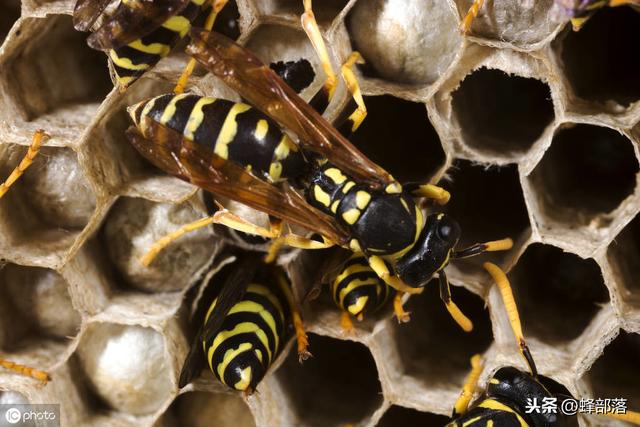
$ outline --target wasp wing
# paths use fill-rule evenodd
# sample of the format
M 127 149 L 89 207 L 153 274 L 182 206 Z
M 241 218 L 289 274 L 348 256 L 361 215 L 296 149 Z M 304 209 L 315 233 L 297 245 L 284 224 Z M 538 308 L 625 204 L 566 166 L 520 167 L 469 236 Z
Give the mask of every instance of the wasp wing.
M 199 29 L 192 28 L 191 33 L 192 40 L 186 51 L 254 106 L 275 120 L 281 126 L 294 132 L 300 140 L 300 144 L 306 149 L 319 153 L 348 174 L 374 188 L 384 187 L 395 182 L 389 173 L 366 157 L 292 89 L 272 70 L 248 50 L 220 34 Z
M 107 18 L 99 28 L 88 37 L 87 41 L 90 47 L 99 50 L 105 50 L 116 49 L 134 41 L 154 31 L 170 18 L 181 12 L 188 5 L 190 0 L 129 0 L 125 3 L 121 3 L 113 14 Z M 100 2 L 105 0 L 95 0 Z
M 145 129 L 146 137 L 142 136 L 135 127 L 128 128 L 127 136 L 136 149 L 154 165 L 171 174 L 213 193 L 237 201 L 255 209 L 318 233 L 339 245 L 345 245 L 349 240 L 349 236 L 332 218 L 309 205 L 302 196 L 290 187 L 277 187 L 256 177 L 235 163 L 224 159 L 205 147 L 185 138 L 174 130 L 145 117 L 140 125 Z
M 210 343 L 220 329 L 230 309 L 242 299 L 250 282 L 256 273 L 259 259 L 257 254 L 247 254 L 235 262 L 225 267 L 231 269 L 230 273 L 225 279 L 215 301 L 215 308 L 207 320 L 202 319 L 203 323 L 193 340 L 191 347 L 183 366 L 179 380 L 179 388 L 184 387 L 200 374 L 205 361 L 203 350 L 203 342 Z M 221 270 L 214 278 L 223 273 Z
M 89 31 L 89 30 L 104 10 L 112 0 L 77 0 L 74 8 L 73 19 L 74 28 L 79 31 Z

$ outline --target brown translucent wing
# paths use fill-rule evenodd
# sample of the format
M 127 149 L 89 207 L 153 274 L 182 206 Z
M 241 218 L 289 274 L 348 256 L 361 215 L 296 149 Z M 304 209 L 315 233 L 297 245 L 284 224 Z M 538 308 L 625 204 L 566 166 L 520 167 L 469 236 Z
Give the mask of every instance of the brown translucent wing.
M 173 130 L 147 118 L 142 118 L 143 124 L 148 131 L 145 139 L 135 127 L 128 128 L 127 136 L 136 149 L 153 164 L 163 170 L 210 192 L 237 201 L 255 209 L 318 233 L 339 245 L 345 245 L 350 237 L 332 218 L 309 205 L 298 193 L 289 187 L 281 188 L 273 185 L 256 177 L 235 163 L 227 161 L 210 150 L 187 139 Z
M 105 21 L 94 33 L 89 36 L 87 41 L 90 47 L 99 50 L 105 50 L 116 49 L 147 35 L 161 26 L 166 20 L 182 11 L 188 4 L 190 0 L 129 0 L 125 3 L 121 3 L 113 15 L 109 16 Z
M 112 0 L 77 0 L 74 8 L 73 17 L 74 28 L 79 31 L 88 31 Z
M 192 40 L 186 51 L 195 58 L 214 74 L 220 78 L 250 103 L 272 118 L 284 128 L 294 132 L 300 139 L 300 143 L 304 148 L 320 154 L 354 178 L 375 188 L 385 187 L 394 181 L 390 174 L 366 157 L 280 78 L 277 74 L 246 49 L 221 34 L 193 28 L 191 32 Z

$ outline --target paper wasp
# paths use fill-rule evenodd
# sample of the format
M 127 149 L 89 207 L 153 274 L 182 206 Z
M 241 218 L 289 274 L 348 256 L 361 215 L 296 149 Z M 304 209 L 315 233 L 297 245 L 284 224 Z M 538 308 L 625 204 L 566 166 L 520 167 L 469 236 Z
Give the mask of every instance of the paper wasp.
M 563 401 L 573 398 L 565 388 L 551 379 L 538 374 L 535 363 L 523 336 L 519 315 L 510 284 L 504 272 L 493 263 L 485 263 L 484 267 L 492 277 L 500 291 L 509 320 L 520 351 L 530 369 L 528 373 L 511 366 L 498 369 L 489 380 L 484 393 L 473 403 L 469 406 L 483 368 L 479 354 L 471 358 L 472 369 L 464 385 L 460 396 L 455 404 L 451 422 L 446 426 L 451 427 L 509 426 L 518 427 L 561 427 L 578 426 L 577 417 L 573 415 L 566 415 L 560 410 Z M 541 403 L 548 399 L 557 402 L 558 409 L 554 411 L 526 411 L 527 405 L 534 400 Z M 610 412 L 602 415 L 640 425 L 640 413 L 629 411 L 624 414 L 617 414 Z
M 200 313 L 196 312 L 194 319 L 202 325 L 196 335 L 182 369 L 178 387 L 184 387 L 198 375 L 206 362 L 213 373 L 220 381 L 231 389 L 251 394 L 285 345 L 291 325 L 295 331 L 300 357 L 307 357 L 308 341 L 296 303 L 290 289 L 290 284 L 281 268 L 261 262 L 263 254 L 251 252 L 240 252 L 235 255 L 235 260 L 218 271 L 211 271 L 204 279 Z
M 555 0 L 555 5 L 563 19 L 570 20 L 574 31 L 579 31 L 589 18 L 599 9 L 606 7 L 614 7 L 627 5 L 636 6 L 640 6 L 640 0 Z M 460 26 L 460 31 L 465 34 L 468 33 L 474 20 L 483 6 L 485 0 L 473 0 L 473 2 L 464 18 Z
M 198 223 L 186 226 L 185 231 L 212 223 L 219 223 L 238 230 L 274 239 L 274 248 L 282 244 L 303 248 L 320 248 L 337 245 L 365 255 L 372 270 L 390 286 L 402 292 L 416 293 L 437 273 L 440 279 L 441 296 L 449 312 L 465 330 L 472 330 L 472 324 L 451 300 L 448 281 L 443 269 L 451 259 L 474 256 L 483 252 L 509 249 L 512 243 L 510 239 L 474 245 L 466 249 L 455 250 L 461 231 L 459 225 L 444 213 L 434 213 L 424 218 L 413 197 L 429 198 L 445 204 L 449 197 L 448 192 L 432 184 L 417 184 L 403 188 L 389 173 L 371 161 L 358 150 L 315 109 L 322 111 L 331 99 L 336 82 L 327 51 L 314 18 L 310 0 L 305 0 L 302 22 L 329 76 L 322 89 L 308 104 L 272 70 L 246 49 L 220 34 L 192 28 L 187 52 L 254 106 L 188 94 L 159 96 L 130 107 L 129 112 L 135 125 L 127 130 L 127 137 L 140 153 L 159 168 L 214 194 L 240 202 L 288 223 L 303 227 L 322 236 L 324 243 L 293 234 L 281 235 L 282 224 L 277 222 L 269 229 L 251 224 L 223 209 Z M 354 52 L 342 68 L 342 74 L 356 104 L 355 111 L 338 119 L 335 125 L 354 132 L 365 117 L 366 110 L 352 67 L 361 58 Z M 300 174 L 285 166 L 288 162 L 299 164 L 296 158 L 303 160 Z M 299 138 L 297 145 L 281 128 L 289 130 Z M 293 187 L 305 192 L 304 198 Z

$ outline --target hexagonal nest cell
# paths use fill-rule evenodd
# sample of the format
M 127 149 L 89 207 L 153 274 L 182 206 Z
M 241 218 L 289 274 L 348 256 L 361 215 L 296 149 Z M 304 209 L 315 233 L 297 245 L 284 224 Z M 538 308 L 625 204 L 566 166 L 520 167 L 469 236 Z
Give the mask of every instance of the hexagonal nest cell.
M 640 290 L 640 215 L 638 215 L 614 238 L 607 251 L 607 257 L 612 268 L 617 281 L 621 286 L 621 296 L 624 301 L 635 306 L 640 305 L 640 296 L 637 291 Z
M 353 424 L 365 421 L 382 403 L 381 390 L 375 363 L 367 348 L 362 344 L 310 334 L 310 348 L 314 356 L 303 363 L 299 363 L 297 354 L 292 352 L 276 374 L 297 417 L 297 426 L 319 426 Z
M 522 319 L 529 335 L 552 344 L 565 343 L 579 337 L 600 310 L 600 306 L 609 301 L 609 295 L 599 267 L 593 259 L 582 259 L 576 255 L 564 252 L 560 249 L 552 246 L 537 243 L 528 247 L 510 274 L 511 282 Z
M 500 70 L 482 68 L 466 76 L 459 88 L 452 94 L 452 108 L 460 126 L 465 143 L 471 147 L 480 151 L 503 157 L 525 153 L 554 120 L 554 111 L 549 87 L 540 80 L 508 74 Z
M 591 125 L 581 124 L 573 126 L 564 126 L 557 131 L 549 148 L 540 162 L 528 177 L 544 212 L 547 217 L 573 225 L 585 225 L 599 215 L 608 213 L 616 209 L 624 199 L 634 192 L 639 166 L 631 143 L 624 135 L 613 129 Z
M 406 101 L 390 96 L 369 96 L 364 98 L 368 113 L 364 121 L 350 140 L 364 153 L 372 160 L 383 167 L 402 183 L 411 182 L 427 182 L 439 168 L 444 164 L 445 156 L 439 137 L 428 118 L 426 109 L 423 104 Z
M 591 17 L 580 31 L 574 33 L 568 29 L 553 43 L 553 47 L 562 62 L 564 72 L 575 94 L 582 99 L 603 103 L 611 101 L 626 107 L 640 99 L 640 81 L 637 77 L 637 71 L 640 67 L 640 45 L 637 41 L 637 29 L 640 24 L 640 14 L 630 7 L 614 7 L 601 9 Z
M 404 306 L 413 319 L 407 324 L 397 324 L 389 306 L 357 325 L 352 336 L 340 330 L 340 312 L 331 301 L 303 300 L 307 288 L 331 269 L 331 251 L 281 250 L 277 261 L 289 273 L 310 337 L 313 357 L 301 364 L 290 344 L 251 397 L 231 392 L 208 374 L 179 391 L 176 380 L 198 326 L 185 320 L 202 288 L 196 285 L 220 251 L 252 249 L 210 227 L 188 234 L 166 248 L 148 269 L 138 261 L 157 238 L 207 214 L 196 188 L 151 166 L 126 140 L 127 106 L 172 90 L 186 60 L 183 44 L 123 93 L 112 88 L 105 54 L 88 48 L 86 34 L 74 31 L 71 14 L 75 0 L 0 0 L 0 177 L 5 178 L 24 155 L 32 132 L 40 127 L 52 136 L 26 172 L 0 201 L 0 357 L 50 371 L 52 380 L 46 386 L 0 367 L 0 403 L 60 403 L 64 425 L 88 426 L 159 427 L 217 425 L 251 426 L 444 425 L 469 369 L 469 356 L 481 352 L 488 367 L 522 362 L 511 339 L 504 347 L 499 337 L 513 336 L 502 316 L 491 317 L 485 306 L 496 292 L 479 263 L 490 259 L 508 269 L 532 352 L 542 360 L 540 368 L 573 391 L 592 389 L 593 397 L 624 397 L 637 403 L 637 333 L 623 332 L 592 365 L 569 370 L 563 354 L 578 347 L 587 362 L 621 328 L 635 331 L 640 303 L 640 224 L 636 197 L 639 166 L 636 156 L 639 52 L 634 31 L 640 15 L 628 7 L 601 8 L 578 34 L 567 30 L 551 41 L 561 25 L 550 16 L 552 1 L 486 0 L 466 40 L 457 27 L 471 0 L 319 0 L 312 3 L 335 70 L 357 48 L 367 62 L 356 69 L 369 114 L 352 142 L 402 182 L 436 180 L 453 194 L 447 206 L 424 202 L 428 213 L 445 212 L 461 223 L 462 237 L 458 247 L 511 236 L 515 249 L 452 262 L 446 267 L 455 303 L 475 323 L 472 333 L 462 332 L 441 301 L 437 281 L 430 282 L 422 295 L 409 297 Z M 217 20 L 217 29 L 239 40 L 266 62 L 307 58 L 318 75 L 302 96 L 307 99 L 325 79 L 320 62 L 300 24 L 302 0 L 231 0 Z M 199 65 L 188 86 L 199 94 L 236 100 L 240 97 Z M 350 99 L 341 76 L 327 118 L 333 119 Z M 559 240 L 562 247 L 591 247 L 606 276 L 596 262 L 542 243 Z M 223 203 L 265 226 L 268 218 Z
M 605 348 L 603 355 L 594 363 L 586 377 L 592 388 L 592 398 L 627 398 L 627 410 L 640 411 L 640 391 L 637 385 L 640 380 L 640 373 L 637 368 L 637 362 L 640 358 L 640 334 L 628 332 L 622 330 L 617 338 Z

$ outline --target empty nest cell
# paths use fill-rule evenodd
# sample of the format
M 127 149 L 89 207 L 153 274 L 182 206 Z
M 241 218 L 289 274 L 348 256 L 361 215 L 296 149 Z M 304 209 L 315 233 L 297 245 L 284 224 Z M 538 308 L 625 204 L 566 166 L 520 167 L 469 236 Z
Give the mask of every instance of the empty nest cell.
M 526 152 L 554 120 L 554 111 L 549 86 L 538 79 L 510 75 L 500 70 L 482 68 L 466 76 L 459 88 L 452 94 L 452 105 L 453 111 L 461 128 L 465 143 L 473 148 L 503 157 Z
M 167 358 L 164 337 L 153 329 L 144 327 L 106 323 L 92 323 L 83 334 L 76 353 L 78 364 L 94 395 L 91 400 L 95 400 L 94 404 L 104 409 L 110 409 L 136 415 L 145 415 L 153 413 L 161 407 L 171 395 L 173 387 L 170 377 L 170 362 Z
M 612 129 L 592 125 L 581 124 L 573 126 L 563 126 L 554 136 L 551 146 L 529 177 L 544 214 L 548 217 L 568 224 L 572 227 L 587 224 L 597 216 L 615 210 L 626 197 L 633 193 L 636 183 L 636 178 L 639 168 L 632 144 L 625 136 Z
M 606 7 L 597 11 L 579 32 L 574 32 L 567 28 L 565 33 L 555 40 L 552 46 L 562 61 L 564 72 L 575 94 L 584 100 L 602 102 L 613 101 L 621 105 L 626 106 L 640 99 L 640 82 L 637 71 L 640 67 L 640 45 L 637 41 L 637 29 L 640 25 L 640 13 L 629 7 Z
M 261 14 L 268 15 L 292 15 L 297 17 L 305 11 L 301 0 L 256 0 L 255 3 Z M 330 24 L 333 20 L 344 8 L 347 4 L 349 0 L 324 0 L 322 1 L 317 1 L 313 3 L 313 12 L 319 24 L 324 26 Z
M 215 420 L 215 427 L 255 427 L 255 422 L 248 407 L 243 399 L 238 394 L 231 394 L 200 392 L 190 392 L 179 395 L 176 399 L 154 426 L 155 427 L 207 427 L 212 425 L 212 420 Z
M 495 240 L 510 237 L 516 242 L 529 228 L 529 220 L 516 165 L 486 168 L 487 166 L 464 160 L 457 160 L 447 172 L 450 180 L 441 182 L 441 185 L 451 192 L 451 199 L 443 209 L 461 225 L 462 233 L 458 248 L 464 248 L 475 243 Z M 476 271 L 480 268 L 480 263 L 489 260 L 497 261 L 505 254 L 498 252 L 471 259 L 454 261 L 455 266 Z
M 310 350 L 314 356 L 302 364 L 298 363 L 298 356 L 293 351 L 276 373 L 297 418 L 297 426 L 319 426 L 357 424 L 369 418 L 382 403 L 382 394 L 375 363 L 369 351 L 364 345 L 349 341 L 343 341 L 314 334 L 309 334 L 310 342 Z
M 5 230 L 3 234 L 10 241 L 12 246 L 33 245 L 35 240 L 41 245 L 46 242 L 48 250 L 54 251 L 70 246 L 74 238 L 88 223 L 96 207 L 96 196 L 85 175 L 85 171 L 81 167 L 76 153 L 69 148 L 43 147 L 33 163 L 3 198 L 3 202 L 0 206 L 0 216 L 3 220 Z M 20 161 L 27 151 L 27 147 L 9 144 L 0 146 L 2 162 L 0 173 L 3 177 L 8 176 L 11 171 Z
M 445 154 L 442 148 L 439 137 L 428 118 L 426 108 L 423 104 L 406 101 L 390 96 L 369 96 L 364 98 L 368 111 L 368 115 L 351 140 L 365 155 L 388 171 L 402 183 L 411 182 L 426 182 L 445 163 Z
M 3 43 L 7 35 L 11 29 L 13 25 L 18 19 L 21 13 L 21 5 L 20 0 L 4 0 L 0 6 L 0 45 Z
M 600 305 L 609 301 L 609 296 L 599 267 L 593 259 L 584 259 L 552 246 L 537 243 L 528 247 L 510 274 L 512 284 L 526 333 L 550 344 L 562 344 L 577 338 L 583 332 L 600 309 Z
M 156 203 L 141 198 L 122 198 L 112 207 L 101 231 L 101 239 L 108 255 L 118 274 L 122 289 L 134 289 L 150 292 L 179 291 L 188 285 L 193 276 L 213 255 L 216 248 L 209 228 L 204 228 L 191 232 L 171 244 L 162 251 L 148 268 L 141 263 L 141 257 L 147 253 L 158 239 L 186 224 L 194 221 L 204 216 L 188 204 L 177 205 Z
M 640 381 L 640 372 L 638 368 L 638 360 L 640 360 L 640 334 L 620 331 L 620 335 L 610 344 L 606 347 L 603 354 L 594 364 L 586 376 L 592 388 L 594 398 L 627 398 L 627 410 L 640 411 L 640 389 L 637 385 Z
M 378 427 L 390 427 L 418 425 L 423 426 L 443 426 L 449 421 L 448 417 L 420 411 L 395 405 L 392 405 L 385 413 L 376 425 Z
M 77 334 L 80 327 L 81 317 L 74 307 L 68 292 L 68 285 L 64 278 L 55 271 L 48 269 L 7 264 L 0 271 L 0 315 L 3 330 L 0 334 L 0 345 L 3 350 L 12 351 L 34 346 L 43 347 L 43 341 L 53 341 L 70 344 L 70 339 Z
M 455 286 L 451 286 L 451 297 L 460 309 L 475 325 L 471 333 L 464 332 L 449 314 L 440 298 L 437 279 L 427 284 L 422 294 L 412 296 L 405 305 L 405 310 L 411 313 L 411 322 L 400 325 L 394 323 L 393 328 L 397 344 L 397 351 L 401 358 L 403 374 L 412 376 L 429 387 L 444 387 L 462 380 L 469 370 L 469 359 L 473 354 L 482 353 L 487 349 L 493 340 L 490 320 L 482 299 L 463 288 Z
M 608 260 L 612 267 L 616 280 L 622 287 L 621 291 L 621 296 L 624 301 L 634 304 L 640 304 L 640 215 L 637 215 L 612 242 L 609 247 L 607 253 Z
M 44 18 L 32 18 L 21 21 L 21 37 L 17 37 L 5 60 L 3 76 L 6 93 L 11 99 L 17 110 L 29 121 L 41 115 L 65 108 L 87 104 L 96 104 L 93 112 L 112 87 L 108 73 L 105 55 L 88 47 L 86 43 L 86 34 L 74 31 L 71 16 L 54 15 Z M 72 116 L 74 111 L 68 111 L 68 115 Z M 74 116 L 67 119 L 73 121 Z
M 454 13 L 446 2 L 438 1 L 408 0 L 359 0 L 347 16 L 347 26 L 354 49 L 361 52 L 367 63 L 362 69 L 367 76 L 380 78 L 395 82 L 413 85 L 422 85 L 434 83 L 453 62 L 462 44 L 462 37 L 457 30 L 458 23 Z

